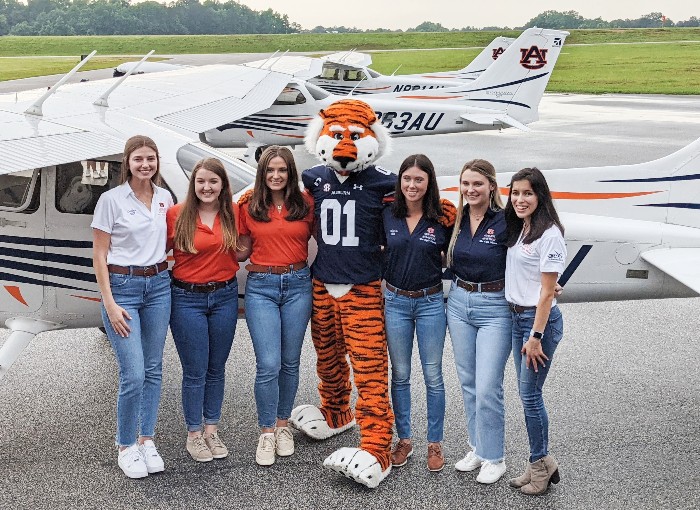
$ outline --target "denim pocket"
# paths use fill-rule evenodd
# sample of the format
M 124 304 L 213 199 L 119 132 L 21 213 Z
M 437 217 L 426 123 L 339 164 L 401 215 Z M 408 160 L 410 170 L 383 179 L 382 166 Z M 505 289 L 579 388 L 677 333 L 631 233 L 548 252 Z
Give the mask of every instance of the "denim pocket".
M 563 326 L 563 317 L 560 310 L 556 306 L 551 309 L 549 319 L 548 317 L 547 327 L 550 331 L 551 337 L 554 342 L 557 343 L 562 339 L 564 327 Z
M 117 288 L 123 286 L 128 283 L 132 279 L 131 275 L 127 274 L 120 274 L 110 273 L 109 276 L 110 288 Z
M 396 295 L 395 293 L 385 289 L 384 292 L 384 297 L 385 301 L 393 301 Z
M 311 278 L 310 268 L 308 266 L 306 267 L 296 271 L 293 273 L 295 277 L 301 280 L 310 280 Z
M 169 270 L 164 270 L 157 274 L 156 277 L 161 279 L 170 281 L 171 277 L 170 272 Z
M 247 278 L 250 280 L 263 280 L 267 278 L 270 274 L 271 273 L 265 272 L 249 272 Z
M 426 300 L 429 302 L 440 302 L 444 301 L 444 294 L 441 290 L 441 292 L 437 292 L 437 293 L 426 296 Z

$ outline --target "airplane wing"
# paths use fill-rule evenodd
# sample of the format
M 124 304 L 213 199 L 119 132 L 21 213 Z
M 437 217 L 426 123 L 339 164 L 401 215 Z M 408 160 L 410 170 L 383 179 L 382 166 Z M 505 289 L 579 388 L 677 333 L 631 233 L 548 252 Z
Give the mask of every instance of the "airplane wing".
M 518 129 L 522 131 L 532 131 L 529 127 L 525 125 L 503 112 L 498 112 L 493 114 L 477 113 L 465 113 L 460 115 L 460 117 L 471 122 L 482 125 L 493 125 L 497 123 L 504 124 Z
M 372 61 L 371 55 L 354 51 L 348 51 L 344 52 L 339 52 L 322 57 L 322 60 L 341 65 L 360 68 L 363 67 L 367 67 L 371 65 Z
M 321 75 L 323 63 L 321 59 L 302 56 L 284 56 L 270 58 L 246 63 L 244 65 L 252 68 L 269 70 L 293 76 L 298 78 L 309 79 Z
M 677 280 L 700 295 L 700 248 L 670 248 L 668 249 L 659 249 L 646 251 L 641 254 L 641 258 Z

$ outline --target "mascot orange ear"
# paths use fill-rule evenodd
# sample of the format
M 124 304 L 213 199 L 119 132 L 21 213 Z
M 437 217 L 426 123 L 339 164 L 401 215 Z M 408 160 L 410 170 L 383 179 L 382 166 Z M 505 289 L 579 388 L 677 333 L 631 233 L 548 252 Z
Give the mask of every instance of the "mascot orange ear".
M 340 171 L 360 171 L 388 152 L 390 137 L 388 131 L 380 122 L 372 108 L 365 102 L 353 99 L 345 99 L 333 103 L 323 110 L 310 122 L 306 132 L 305 143 L 307 150 L 321 159 L 323 163 Z

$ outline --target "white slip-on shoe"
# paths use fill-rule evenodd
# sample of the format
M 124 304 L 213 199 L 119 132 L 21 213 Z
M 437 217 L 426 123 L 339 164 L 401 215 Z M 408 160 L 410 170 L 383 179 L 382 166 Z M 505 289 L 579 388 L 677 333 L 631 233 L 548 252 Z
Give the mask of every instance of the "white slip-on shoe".
M 135 444 L 119 452 L 118 457 L 118 464 L 126 476 L 133 479 L 148 477 L 148 472 L 147 467 L 141 455 L 137 444 Z
M 463 472 L 471 472 L 482 466 L 482 460 L 476 455 L 474 451 L 469 451 L 466 456 L 455 464 L 455 470 Z
M 506 470 L 506 465 L 504 461 L 497 463 L 493 463 L 489 461 L 484 461 L 481 467 L 481 469 L 476 479 L 477 482 L 484 484 L 492 484 L 499 480 L 502 477 Z
M 147 440 L 142 444 L 138 448 L 147 468 L 147 472 L 150 474 L 164 471 L 164 462 L 162 458 L 159 454 L 152 440 Z
M 275 449 L 276 451 L 275 436 L 271 431 L 270 433 L 263 433 L 260 435 L 256 452 L 256 462 L 262 466 L 268 466 L 274 464 L 275 460 Z

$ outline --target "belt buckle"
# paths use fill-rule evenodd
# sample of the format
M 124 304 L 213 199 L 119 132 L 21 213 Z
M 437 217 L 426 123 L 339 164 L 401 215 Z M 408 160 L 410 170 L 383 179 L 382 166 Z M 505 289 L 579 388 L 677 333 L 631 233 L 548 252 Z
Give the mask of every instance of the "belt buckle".
M 216 282 L 207 282 L 205 285 L 207 289 L 208 292 L 212 292 L 216 290 Z
M 157 269 L 155 265 L 151 266 L 147 266 L 143 268 L 143 275 L 146 277 L 152 276 L 156 274 L 157 274 Z
M 465 287 L 468 292 L 475 292 L 478 288 L 477 286 L 476 288 L 472 282 L 464 282 Z

